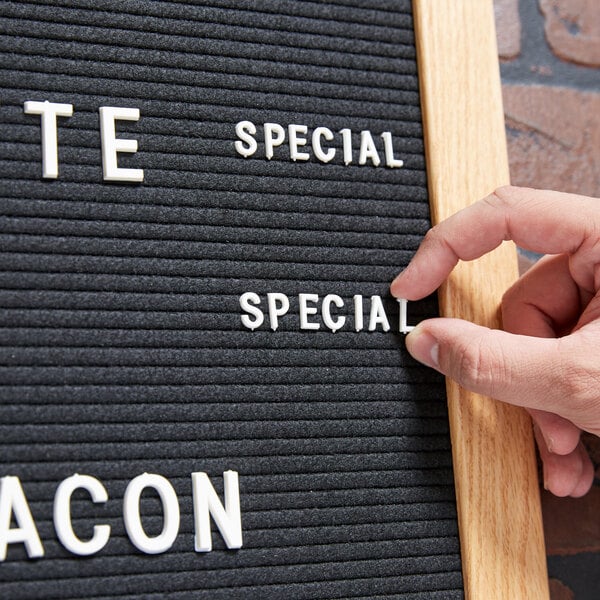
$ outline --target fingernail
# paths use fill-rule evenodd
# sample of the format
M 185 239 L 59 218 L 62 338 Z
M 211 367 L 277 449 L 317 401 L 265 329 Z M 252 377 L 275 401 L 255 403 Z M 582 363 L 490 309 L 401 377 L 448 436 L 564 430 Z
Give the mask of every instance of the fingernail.
M 390 286 L 390 290 L 391 294 L 395 297 L 399 297 L 399 295 L 395 288 L 397 287 L 398 283 L 397 283 L 400 279 L 402 275 L 402 273 L 398 274 L 395 279 L 391 282 Z
M 546 449 L 550 453 L 554 453 L 554 438 L 539 426 L 537 422 L 534 422 L 533 427 L 536 440 L 538 447 L 543 443 Z
M 437 370 L 440 370 L 439 361 L 439 344 L 436 338 L 428 332 L 422 330 L 421 326 L 417 325 L 414 330 L 407 335 L 406 340 L 406 345 L 409 352 L 416 360 L 424 364 Z

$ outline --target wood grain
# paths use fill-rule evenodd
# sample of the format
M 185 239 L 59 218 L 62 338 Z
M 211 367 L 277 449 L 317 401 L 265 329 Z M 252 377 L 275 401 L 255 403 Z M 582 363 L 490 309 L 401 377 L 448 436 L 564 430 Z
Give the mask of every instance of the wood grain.
M 465 595 L 468 600 L 520 599 L 547 600 L 549 596 L 536 460 L 530 420 L 524 411 L 468 392 L 449 380 L 447 384 Z M 509 176 L 492 0 L 413 0 L 432 219 L 434 224 L 508 182 Z M 479 260 L 459 265 L 439 293 L 441 315 L 463 318 L 490 327 L 500 327 L 498 307 L 503 292 L 517 277 L 516 251 L 513 244 L 505 243 L 497 250 Z

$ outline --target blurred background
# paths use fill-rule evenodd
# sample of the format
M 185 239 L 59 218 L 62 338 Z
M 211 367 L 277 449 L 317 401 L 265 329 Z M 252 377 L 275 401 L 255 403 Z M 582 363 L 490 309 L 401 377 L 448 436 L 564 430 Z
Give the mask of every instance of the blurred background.
M 596 0 L 494 0 L 511 178 L 513 185 L 550 189 L 600 197 L 600 2 Z M 596 469 L 595 485 L 586 497 L 579 499 L 556 498 L 542 490 L 542 502 L 552 600 L 598 600 L 600 594 L 600 438 L 584 436 Z M 520 256 L 520 269 L 524 272 L 536 257 L 523 252 Z

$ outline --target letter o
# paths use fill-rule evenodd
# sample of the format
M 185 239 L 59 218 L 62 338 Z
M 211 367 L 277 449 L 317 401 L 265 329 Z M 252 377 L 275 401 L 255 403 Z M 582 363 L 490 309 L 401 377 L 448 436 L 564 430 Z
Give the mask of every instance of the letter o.
M 125 491 L 123 512 L 125 527 L 131 542 L 141 551 L 148 554 L 158 554 L 167 551 L 173 544 L 179 531 L 180 511 L 177 496 L 170 482 L 160 475 L 144 473 L 131 480 Z M 159 495 L 163 508 L 164 522 L 162 531 L 158 536 L 148 537 L 141 522 L 140 509 L 140 500 L 143 490 L 148 487 L 155 489 Z

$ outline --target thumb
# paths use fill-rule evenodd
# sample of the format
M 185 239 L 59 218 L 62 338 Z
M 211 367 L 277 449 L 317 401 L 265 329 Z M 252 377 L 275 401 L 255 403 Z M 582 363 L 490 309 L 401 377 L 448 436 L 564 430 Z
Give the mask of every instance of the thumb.
M 456 381 L 465 388 L 512 404 L 555 413 L 568 417 L 569 409 L 564 399 L 570 397 L 567 388 L 569 378 L 564 376 L 566 361 L 558 339 L 538 338 L 512 334 L 475 325 L 469 322 L 456 319 L 440 318 L 422 321 L 406 338 L 407 349 L 415 359 L 437 370 Z

